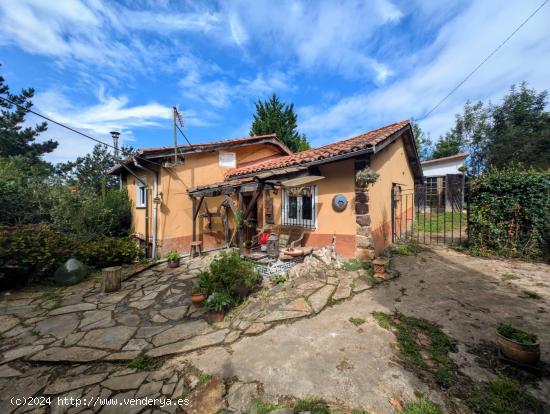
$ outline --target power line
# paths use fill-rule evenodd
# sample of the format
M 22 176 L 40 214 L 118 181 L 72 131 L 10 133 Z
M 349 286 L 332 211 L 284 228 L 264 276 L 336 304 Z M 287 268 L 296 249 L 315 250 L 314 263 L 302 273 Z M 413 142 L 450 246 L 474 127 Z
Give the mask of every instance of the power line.
M 0 99 L 21 109 L 28 112 L 33 114 L 50 122 L 73 132 L 86 138 L 116 150 L 116 147 L 84 133 L 73 128 L 63 124 L 50 118 L 22 105 L 15 102 L 11 100 L 0 96 Z M 162 165 L 134 154 L 132 155 L 136 158 L 146 161 L 159 166 L 163 166 Z M 127 151 L 126 150 L 126 154 L 132 154 Z
M 546 0 L 539 6 L 503 41 L 479 64 L 459 83 L 440 101 L 430 110 L 422 117 L 417 120 L 421 120 L 426 118 L 434 111 L 445 101 L 460 87 L 476 72 L 497 52 L 533 17 L 547 4 L 550 0 Z

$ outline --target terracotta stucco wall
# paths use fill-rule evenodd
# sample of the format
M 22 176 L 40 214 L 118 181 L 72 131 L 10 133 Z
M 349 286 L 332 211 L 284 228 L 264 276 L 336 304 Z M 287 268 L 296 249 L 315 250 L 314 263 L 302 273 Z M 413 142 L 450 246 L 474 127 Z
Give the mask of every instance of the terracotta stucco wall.
M 159 193 L 162 193 L 162 201 L 158 209 L 158 241 L 159 251 L 161 255 L 174 248 L 180 251 L 187 251 L 192 237 L 192 201 L 187 192 L 188 188 L 224 181 L 225 168 L 219 166 L 219 155 L 217 151 L 187 155 L 183 164 L 173 168 L 163 168 L 159 175 Z M 220 217 L 212 219 L 212 228 L 208 228 L 208 220 L 199 216 L 197 220 L 197 234 L 204 244 L 205 248 L 215 247 L 223 242 L 223 228 Z M 236 153 L 237 166 L 247 162 L 277 154 L 279 150 L 271 145 L 260 144 L 230 149 L 226 151 Z M 136 194 L 135 177 L 129 176 L 127 182 L 128 190 L 133 203 L 133 231 L 141 236 L 145 235 L 145 209 L 135 207 Z M 149 176 L 150 189 L 149 194 L 149 229 L 151 238 L 153 233 L 153 206 L 152 202 L 153 186 L 153 177 Z M 214 212 L 223 199 L 223 197 L 205 198 L 210 212 Z M 201 212 L 206 212 L 206 205 L 202 204 Z M 139 177 L 146 174 L 139 172 Z
M 308 230 L 303 245 L 321 247 L 331 243 L 333 234 L 336 234 L 336 249 L 339 254 L 346 257 L 353 257 L 355 246 L 355 215 L 353 209 L 355 193 L 354 174 L 354 160 L 346 160 L 320 166 L 320 172 L 325 178 L 314 183 L 317 187 L 317 228 L 313 230 Z M 332 199 L 337 194 L 343 194 L 348 199 L 348 207 L 342 212 L 336 212 L 332 207 Z M 271 191 L 273 197 L 275 225 L 279 225 L 281 221 L 281 202 L 282 190 L 276 195 Z
M 407 159 L 402 138 L 400 138 L 375 155 L 372 159 L 370 168 L 377 172 L 380 176 L 377 182 L 369 187 L 368 195 L 369 199 L 368 203 L 371 220 L 371 227 L 374 245 L 377 253 L 381 253 L 391 242 L 391 198 L 392 184 L 395 183 L 401 185 L 403 190 L 414 189 L 414 183 L 413 174 Z

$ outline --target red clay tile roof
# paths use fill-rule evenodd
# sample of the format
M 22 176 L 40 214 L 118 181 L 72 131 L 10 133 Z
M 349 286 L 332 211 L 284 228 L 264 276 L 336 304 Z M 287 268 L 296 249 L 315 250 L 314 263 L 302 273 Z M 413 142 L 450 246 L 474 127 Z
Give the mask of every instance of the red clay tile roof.
M 453 155 L 439 158 L 431 160 L 424 161 L 421 163 L 422 165 L 427 164 L 450 160 L 455 159 L 466 158 L 470 154 L 466 152 L 462 152 L 464 153 L 460 153 Z
M 404 120 L 359 135 L 354 137 L 316 148 L 297 153 L 268 160 L 261 160 L 248 165 L 228 170 L 225 175 L 227 179 L 268 170 L 299 165 L 324 159 L 328 159 L 339 155 L 351 153 L 365 149 L 370 146 L 375 145 L 383 141 L 402 129 L 410 125 L 409 120 Z
M 185 145 L 177 146 L 181 153 L 187 150 L 193 151 L 202 150 L 207 150 L 212 147 L 226 146 L 240 144 L 252 144 L 256 141 L 269 140 L 280 147 L 285 152 L 292 155 L 292 151 L 281 141 L 277 138 L 276 134 L 269 134 L 265 135 L 261 135 L 217 141 L 205 143 L 192 144 L 191 146 Z M 166 147 L 147 148 L 139 149 L 139 153 L 149 153 L 167 151 L 174 151 L 174 146 L 164 146 Z

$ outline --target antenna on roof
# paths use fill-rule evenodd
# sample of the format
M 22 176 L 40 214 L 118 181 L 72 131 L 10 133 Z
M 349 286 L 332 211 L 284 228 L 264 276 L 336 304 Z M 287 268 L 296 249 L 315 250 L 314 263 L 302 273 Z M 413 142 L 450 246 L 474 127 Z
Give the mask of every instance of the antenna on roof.
M 111 131 L 110 133 L 112 136 L 114 151 L 114 158 L 118 160 L 119 158 L 119 142 L 120 132 L 116 131 Z
M 179 117 L 179 115 L 176 107 L 174 105 L 173 108 L 173 125 L 174 145 L 174 165 L 178 165 L 177 152 L 177 145 L 178 147 L 177 140 L 177 126 L 176 121 Z

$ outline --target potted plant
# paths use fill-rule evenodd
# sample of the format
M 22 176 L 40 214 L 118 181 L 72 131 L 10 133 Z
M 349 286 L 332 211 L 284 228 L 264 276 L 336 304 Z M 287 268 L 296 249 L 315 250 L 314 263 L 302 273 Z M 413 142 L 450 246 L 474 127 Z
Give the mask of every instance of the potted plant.
M 356 179 L 356 185 L 359 187 L 366 188 L 368 185 L 373 184 L 378 180 L 379 176 L 379 174 L 368 167 L 364 168 L 364 169 L 357 171 L 355 179 Z
M 497 342 L 500 350 L 507 358 L 523 364 L 534 365 L 538 363 L 540 359 L 540 343 L 538 338 L 536 335 L 519 330 L 507 324 L 501 323 L 497 328 Z
M 196 306 L 202 306 L 205 300 L 206 300 L 206 296 L 200 286 L 196 285 L 192 288 L 191 297 L 192 303 Z
M 178 252 L 174 249 L 173 249 L 164 257 L 167 259 L 169 268 L 176 268 L 180 266 L 180 256 Z
M 225 315 L 225 311 L 233 306 L 233 301 L 227 293 L 223 292 L 213 292 L 206 301 L 206 306 L 209 308 L 208 319 L 210 323 L 219 322 L 223 321 Z

